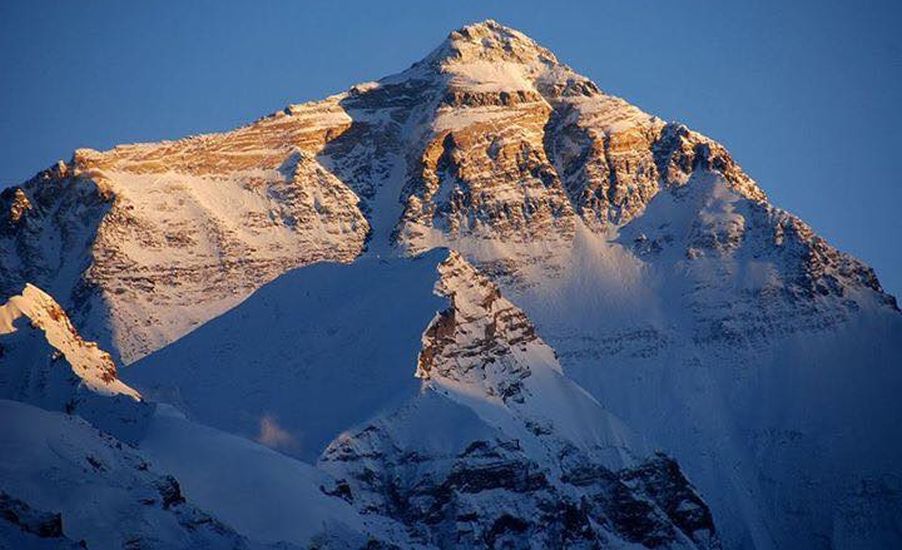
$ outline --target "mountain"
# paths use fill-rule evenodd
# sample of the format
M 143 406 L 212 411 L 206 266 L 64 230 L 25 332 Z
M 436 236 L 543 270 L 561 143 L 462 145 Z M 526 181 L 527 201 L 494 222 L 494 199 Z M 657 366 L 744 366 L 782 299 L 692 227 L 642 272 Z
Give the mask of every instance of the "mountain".
M 0 199 L 10 211 L 2 236 L 5 251 L 0 269 L 4 293 L 32 280 L 62 300 L 84 331 L 118 356 L 130 361 L 154 350 L 237 304 L 257 287 L 289 269 L 321 260 L 350 261 L 362 251 L 368 226 L 351 190 L 293 145 L 270 166 L 250 153 L 244 160 L 230 137 L 224 151 L 204 153 L 206 137 L 165 146 L 184 159 L 184 166 L 173 166 L 158 146 L 128 147 L 112 155 L 79 150 L 68 165 L 63 163 L 35 177 L 21 189 L 6 189 Z M 219 155 L 234 159 L 243 168 L 223 166 Z M 226 179 L 216 172 L 220 166 L 230 174 Z M 210 165 L 197 164 L 208 153 Z
M 893 547 L 902 544 L 902 447 L 895 428 L 902 419 L 896 396 L 902 391 L 902 315 L 869 266 L 831 246 L 802 221 L 777 207 L 719 143 L 678 123 L 663 121 L 600 89 L 521 33 L 489 20 L 454 31 L 438 48 L 405 71 L 318 101 L 290 106 L 234 131 L 97 151 L 85 150 L 0 195 L 0 294 L 10 298 L 30 282 L 56 298 L 81 332 L 126 365 L 121 376 L 148 399 L 171 403 L 187 414 L 186 422 L 252 439 L 335 481 L 332 491 L 363 520 L 339 530 L 398 544 L 555 545 L 630 544 L 743 548 Z

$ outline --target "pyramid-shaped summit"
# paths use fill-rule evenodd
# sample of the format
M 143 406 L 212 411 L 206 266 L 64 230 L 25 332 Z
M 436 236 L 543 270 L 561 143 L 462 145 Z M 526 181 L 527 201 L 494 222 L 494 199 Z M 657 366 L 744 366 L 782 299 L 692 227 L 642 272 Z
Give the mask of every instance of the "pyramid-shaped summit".
M 384 79 L 385 84 L 402 79 L 435 79 L 453 88 L 475 91 L 501 91 L 507 93 L 540 92 L 546 95 L 559 95 L 563 91 L 590 94 L 598 91 L 595 84 L 558 61 L 553 53 L 522 33 L 491 20 L 466 26 L 452 32 L 435 50 L 402 74 Z
M 538 63 L 544 63 L 548 65 L 557 65 L 558 61 L 552 52 L 542 47 L 529 37 L 518 31 L 500 24 L 491 19 L 469 25 L 451 32 L 443 43 L 422 61 L 453 62 L 472 62 L 477 61 L 514 62 L 526 65 Z

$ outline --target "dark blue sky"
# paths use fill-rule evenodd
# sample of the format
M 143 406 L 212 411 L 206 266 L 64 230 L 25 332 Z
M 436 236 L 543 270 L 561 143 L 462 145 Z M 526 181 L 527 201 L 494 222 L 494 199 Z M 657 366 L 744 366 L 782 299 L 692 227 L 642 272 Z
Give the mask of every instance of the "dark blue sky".
M 118 143 L 180 137 L 187 134 L 228 129 L 294 102 L 315 99 L 403 69 L 435 47 L 452 28 L 490 17 L 527 33 L 604 88 L 667 120 L 678 120 L 722 142 L 778 205 L 801 216 L 834 244 L 873 265 L 887 289 L 902 296 L 902 105 L 902 2 L 828 1 L 720 2 L 716 1 L 458 2 L 153 2 L 138 6 L 121 1 L 53 2 L 2 0 L 0 7 L 0 186 L 19 182 L 80 146 L 103 149 Z

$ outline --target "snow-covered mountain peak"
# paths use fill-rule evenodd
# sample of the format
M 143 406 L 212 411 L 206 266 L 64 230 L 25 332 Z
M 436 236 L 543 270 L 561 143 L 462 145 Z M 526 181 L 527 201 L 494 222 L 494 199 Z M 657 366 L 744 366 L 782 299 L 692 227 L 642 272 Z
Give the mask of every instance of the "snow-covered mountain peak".
M 406 77 L 423 77 L 431 73 L 447 86 L 452 93 L 466 91 L 473 94 L 503 93 L 506 101 L 518 101 L 516 94 L 520 94 L 519 101 L 527 100 L 532 95 L 553 97 L 572 92 L 589 95 L 599 93 L 596 85 L 558 61 L 554 54 L 523 33 L 490 20 L 481 22 L 465 26 L 450 33 L 447 39 L 424 59 L 402 74 Z M 486 101 L 478 95 L 467 97 L 468 101 Z
M 553 53 L 539 45 L 525 34 L 489 19 L 482 22 L 471 24 L 451 32 L 448 37 L 427 59 L 450 64 L 461 63 L 470 63 L 478 61 L 503 62 L 510 62 L 526 65 L 541 63 L 549 66 L 559 63 Z
M 697 165 L 722 171 L 729 186 L 759 200 L 764 196 L 720 146 L 682 127 L 668 125 L 619 99 L 598 92 L 594 84 L 558 62 L 552 54 L 521 33 L 490 21 L 456 31 L 432 54 L 406 72 L 319 101 L 298 104 L 232 131 L 158 142 L 117 146 L 109 151 L 77 150 L 70 163 L 61 163 L 0 196 L 7 223 L 0 227 L 0 240 L 11 253 L 0 258 L 0 293 L 8 296 L 32 280 L 58 297 L 85 333 L 127 364 L 178 338 L 246 298 L 250 292 L 289 269 L 322 260 L 350 262 L 365 250 L 378 254 L 418 253 L 440 245 L 458 249 L 471 258 L 516 273 L 526 264 L 551 274 L 563 268 L 553 251 L 570 249 L 581 224 L 600 234 L 637 218 L 660 189 L 684 185 Z M 475 255 L 473 245 L 494 253 Z

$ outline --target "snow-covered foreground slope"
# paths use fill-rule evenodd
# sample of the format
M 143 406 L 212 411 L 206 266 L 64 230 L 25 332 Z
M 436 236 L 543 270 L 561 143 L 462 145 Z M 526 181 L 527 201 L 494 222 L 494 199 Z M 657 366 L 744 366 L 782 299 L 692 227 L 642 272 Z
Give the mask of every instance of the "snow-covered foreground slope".
M 242 548 L 273 543 L 303 547 L 313 543 L 333 547 L 361 547 L 371 537 L 382 539 L 389 520 L 365 522 L 341 496 L 328 494 L 337 484 L 325 474 L 252 441 L 189 422 L 166 406 L 146 402 L 138 392 L 120 381 L 112 358 L 93 343 L 83 341 L 53 298 L 29 285 L 0 309 L 0 397 L 16 401 L 0 400 L 0 512 L 0 548 L 61 547 L 84 539 L 91 548 L 119 547 L 164 548 Z
M 47 411 L 22 403 L 0 399 L 0 481 L 3 493 L 36 511 L 61 513 L 62 535 L 73 541 L 85 541 L 89 548 L 241 548 L 247 546 L 246 541 L 231 529 L 184 500 L 175 478 L 155 472 L 142 456 L 111 437 L 101 433 L 78 417 Z M 65 547 L 57 541 L 49 543 L 51 547 Z
M 77 416 L 47 411 L 22 403 L 0 399 L 0 451 L 0 548 L 62 548 L 81 540 L 90 548 L 305 548 L 311 545 L 327 548 L 360 548 L 370 540 L 406 542 L 402 531 L 386 518 L 362 518 L 336 489 L 336 482 L 322 471 L 243 438 L 190 422 L 171 408 L 161 404 L 150 421 L 146 435 L 135 449 L 96 429 Z
M 361 547 L 371 538 L 385 540 L 394 531 L 390 523 L 379 518 L 364 519 L 341 497 L 335 480 L 310 465 L 291 458 L 243 438 L 188 421 L 182 414 L 166 405 L 160 405 L 146 436 L 140 443 L 140 451 L 157 465 L 180 480 L 183 493 L 197 505 L 209 511 L 247 537 L 262 543 L 288 542 L 302 546 L 310 544 Z
M 612 546 L 718 547 L 710 510 L 671 458 L 648 454 L 635 436 L 578 386 L 564 377 L 551 349 L 540 340 L 528 318 L 458 254 L 441 249 L 415 259 L 365 260 L 352 265 L 328 264 L 293 272 L 264 287 L 231 314 L 227 331 L 213 322 L 170 347 L 191 344 L 208 357 L 185 387 L 149 382 L 148 391 L 171 396 L 196 417 L 217 416 L 192 403 L 236 403 L 239 415 L 261 417 L 259 434 L 234 435 L 195 423 L 168 405 L 147 408 L 140 433 L 128 432 L 135 448 L 88 424 L 78 414 L 103 427 L 109 422 L 92 408 L 64 407 L 65 415 L 2 400 L 0 483 L 6 515 L 2 530 L 4 544 L 65 545 L 83 539 L 92 547 L 122 546 L 239 548 L 266 545 L 354 548 L 373 543 L 412 546 Z M 2 310 L 10 328 L 25 314 L 69 362 L 60 365 L 77 372 L 70 393 L 85 385 L 98 402 L 117 403 L 117 387 L 144 408 L 138 393 L 115 377 L 116 369 L 108 355 L 78 337 L 61 308 L 47 295 L 30 286 Z M 348 350 L 326 358 L 348 368 L 331 377 L 304 376 L 312 365 L 250 352 L 270 349 L 262 335 L 274 317 L 282 321 L 296 347 L 314 352 L 319 347 Z M 278 385 L 267 388 L 265 401 L 228 393 L 258 378 L 263 364 L 283 374 Z M 297 402 L 336 403 L 325 424 L 315 409 L 305 416 L 285 407 Z M 130 369 L 139 379 L 172 373 L 152 365 L 153 355 Z M 302 456 L 322 453 L 316 467 L 263 446 Z M 360 316 L 352 319 L 342 305 L 351 297 Z M 231 354 L 210 362 L 214 350 L 229 347 Z M 294 419 L 287 429 L 277 424 L 277 414 Z M 340 332 L 329 322 L 330 314 L 344 319 Z M 300 434 L 310 434 L 306 453 L 300 452 Z M 19 362 L 3 364 L 4 373 L 16 373 Z M 354 384 L 355 377 L 387 384 Z M 229 372 L 228 385 L 213 381 Z M 242 433 L 238 423 L 224 427 Z M 32 400 L 30 393 L 11 397 Z
M 475 508 L 455 522 L 413 533 L 422 541 L 436 535 L 485 538 L 494 532 L 489 511 L 527 506 L 518 513 L 531 515 L 553 487 L 555 503 L 565 502 L 569 484 L 551 475 L 548 486 L 491 506 L 467 493 L 451 473 L 492 457 L 518 466 L 561 452 L 565 441 L 605 468 L 607 481 L 638 467 L 644 439 L 676 458 L 708 503 L 727 547 L 893 547 L 902 545 L 901 445 L 893 429 L 902 419 L 896 399 L 902 389 L 902 316 L 869 267 L 832 247 L 795 216 L 777 208 L 720 144 L 677 123 L 667 123 L 601 90 L 523 34 L 489 20 L 454 31 L 436 50 L 403 72 L 319 101 L 296 105 L 230 132 L 159 143 L 121 146 L 105 152 L 85 151 L 0 196 L 0 292 L 8 298 L 31 281 L 58 298 L 82 333 L 129 363 L 147 355 L 126 377 L 146 392 L 185 410 L 189 417 L 332 469 L 347 467 L 349 490 L 366 493 L 374 514 L 406 521 L 397 501 L 383 502 L 384 488 L 418 499 L 418 480 L 443 492 L 429 501 L 448 514 L 446 496 Z M 440 246 L 455 250 L 462 264 L 454 289 L 433 286 L 438 255 L 407 264 L 379 260 L 427 252 Z M 447 426 L 466 425 L 486 439 L 467 456 L 466 439 L 432 440 L 418 417 L 435 413 Z M 554 537 L 505 518 L 498 532 L 550 542 Z M 352 265 L 309 265 L 325 259 Z M 610 522 L 591 533 L 612 533 Z M 334 458 L 359 453 L 344 464 Z
M 190 422 L 167 406 L 150 403 L 117 377 L 117 369 L 109 354 L 79 336 L 61 307 L 48 295 L 30 285 L 0 308 L 0 399 L 0 415 L 0 548 L 61 548 L 85 542 L 91 547 L 189 548 L 304 547 L 362 547 L 369 539 L 405 542 L 403 531 L 388 519 L 364 520 L 342 497 L 335 481 L 312 467 L 249 440 Z

